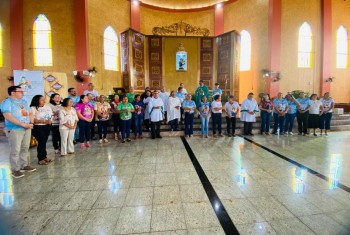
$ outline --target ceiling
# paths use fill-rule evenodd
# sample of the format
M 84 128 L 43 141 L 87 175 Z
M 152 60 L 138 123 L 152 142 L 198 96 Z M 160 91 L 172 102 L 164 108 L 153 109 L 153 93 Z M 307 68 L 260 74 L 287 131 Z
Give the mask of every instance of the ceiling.
M 218 3 L 227 3 L 233 1 L 231 0 L 139 0 L 140 3 L 144 5 L 152 6 L 153 7 L 166 9 L 183 10 L 196 9 L 207 8 L 215 5 Z

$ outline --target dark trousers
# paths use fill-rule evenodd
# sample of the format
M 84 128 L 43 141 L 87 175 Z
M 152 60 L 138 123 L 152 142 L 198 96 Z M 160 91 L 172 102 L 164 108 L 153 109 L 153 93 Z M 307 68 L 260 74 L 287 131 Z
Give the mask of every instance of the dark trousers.
M 181 106 L 180 108 L 180 113 L 181 117 L 180 115 L 180 121 L 181 121 L 185 120 L 183 118 L 184 110 Z
M 146 127 L 147 131 L 150 129 L 150 119 L 144 119 L 145 129 Z
M 160 127 L 161 121 L 157 121 L 159 122 L 151 122 L 151 134 L 152 138 L 159 137 L 160 135 Z
M 273 113 L 274 121 L 274 128 L 273 133 L 277 133 L 278 126 L 280 130 L 280 134 L 284 132 L 284 126 L 285 118 L 285 114 L 284 116 L 280 116 L 276 113 Z
M 90 130 L 91 128 L 90 132 L 91 138 L 94 138 L 95 132 L 95 126 L 96 124 L 95 117 L 90 124 Z
M 292 132 L 293 126 L 294 126 L 294 122 L 296 115 L 296 113 L 292 114 L 288 114 L 290 113 L 286 114 L 285 125 L 285 130 L 283 131 L 288 132 L 286 131 L 291 132 Z
M 142 131 L 143 119 L 144 118 L 143 115 L 134 115 L 134 130 L 133 128 L 135 136 L 137 136 L 138 133 L 140 137 L 142 135 Z
M 112 119 L 114 131 L 115 133 L 119 132 L 120 126 L 120 115 L 118 114 L 112 114 Z
M 222 129 L 221 131 L 222 119 L 221 113 L 212 113 L 212 124 L 213 134 L 216 134 L 216 129 L 220 135 L 222 131 Z
M 185 127 L 185 135 L 193 135 L 193 129 L 194 117 L 194 113 L 185 112 L 185 121 L 184 119 Z
M 253 122 L 244 122 L 244 131 L 243 129 L 244 135 L 252 134 L 252 128 Z
M 170 121 L 169 122 L 171 129 L 176 131 L 178 128 L 178 119 L 174 119 Z
M 266 133 L 270 131 L 270 127 L 271 117 L 272 117 L 271 113 L 270 113 L 266 111 L 261 111 L 261 127 L 260 129 L 261 133 Z
M 33 131 L 32 133 L 38 142 L 37 149 L 37 156 L 39 161 L 45 160 L 47 156 L 46 145 L 50 132 L 50 125 L 34 125 Z
M 108 120 L 104 120 L 104 121 L 101 120 L 97 122 L 98 129 L 99 139 L 105 139 L 107 136 Z
M 129 138 L 130 138 L 130 134 L 131 124 L 132 120 L 130 119 L 128 120 L 121 120 L 121 129 L 122 139 Z
M 84 120 L 80 120 L 78 121 L 79 133 L 79 141 L 80 143 L 84 143 L 84 141 L 90 141 L 91 137 L 91 122 L 88 122 Z
M 226 116 L 227 130 L 227 134 L 233 134 L 233 135 L 235 134 L 236 124 L 236 117 L 231 117 L 231 118 Z
M 320 127 L 321 131 L 323 129 L 330 130 L 330 124 L 332 117 L 332 113 L 325 113 L 327 114 L 322 114 L 322 116 L 320 118 Z
M 51 125 L 52 140 L 54 149 L 57 150 L 59 150 L 61 145 L 61 139 L 59 129 L 59 125 Z
M 308 124 L 309 111 L 308 111 L 304 113 L 297 112 L 298 131 L 300 133 L 302 133 L 307 134 Z

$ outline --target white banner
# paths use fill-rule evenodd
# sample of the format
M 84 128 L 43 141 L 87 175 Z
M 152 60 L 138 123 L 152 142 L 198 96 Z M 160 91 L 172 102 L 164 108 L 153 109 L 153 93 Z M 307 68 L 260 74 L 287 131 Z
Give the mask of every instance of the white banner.
M 30 105 L 32 98 L 36 95 L 45 95 L 44 90 L 44 85 L 43 72 L 41 71 L 32 71 L 14 70 L 14 85 L 18 85 L 21 86 L 24 92 L 24 98 Z

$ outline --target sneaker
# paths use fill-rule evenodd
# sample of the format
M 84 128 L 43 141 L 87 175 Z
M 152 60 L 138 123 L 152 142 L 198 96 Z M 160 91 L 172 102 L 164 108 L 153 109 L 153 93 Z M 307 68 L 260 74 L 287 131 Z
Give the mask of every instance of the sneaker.
M 80 147 L 81 149 L 85 149 L 86 147 L 84 143 L 80 143 Z
M 127 138 L 127 142 L 130 142 L 132 140 L 129 138 Z
M 59 154 L 60 152 L 61 151 L 57 149 L 53 151 L 56 153 L 54 154 Z
M 287 132 L 283 132 L 283 136 L 288 136 Z
M 26 166 L 20 169 L 22 170 L 19 171 L 24 172 L 32 172 L 36 171 L 36 168 L 32 167 L 28 165 L 29 166 Z
M 86 146 L 90 148 L 91 147 L 91 143 L 90 142 L 86 142 Z
M 293 132 L 288 132 L 288 134 L 292 136 L 293 134 Z
M 12 175 L 14 178 L 19 178 L 24 177 L 24 174 L 20 171 L 14 171 L 13 170 Z
M 125 143 L 126 142 L 124 138 L 122 141 L 122 143 Z
M 104 143 L 108 143 L 109 142 L 106 138 L 104 139 L 103 140 Z
M 101 139 L 97 142 L 100 144 L 104 143 L 103 142 L 103 140 Z

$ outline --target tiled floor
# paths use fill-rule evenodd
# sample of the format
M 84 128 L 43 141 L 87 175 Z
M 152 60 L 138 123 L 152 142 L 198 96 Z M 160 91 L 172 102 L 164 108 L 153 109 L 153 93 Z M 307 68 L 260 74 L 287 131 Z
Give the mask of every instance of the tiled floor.
M 96 142 L 91 149 L 83 151 L 76 149 L 76 154 L 63 158 L 56 157 L 54 162 L 47 166 L 37 166 L 35 158 L 35 149 L 31 149 L 32 163 L 38 170 L 20 179 L 12 179 L 8 171 L 8 147 L 5 137 L 0 137 L 0 222 L 3 226 L 0 234 L 64 234 L 209 234 L 225 234 L 223 229 L 209 199 L 180 137 L 171 137 L 158 140 L 145 139 L 124 144 L 113 142 L 99 146 Z M 350 188 L 350 132 L 337 132 L 325 137 L 309 137 L 293 136 L 285 137 L 271 136 L 267 137 L 255 136 L 251 139 L 277 152 L 335 180 L 328 182 L 310 173 L 239 137 L 231 138 L 202 139 L 198 137 L 187 139 L 189 145 L 236 228 L 243 234 L 350 234 L 350 193 L 337 187 L 338 181 Z M 49 141 L 49 153 L 53 152 Z

